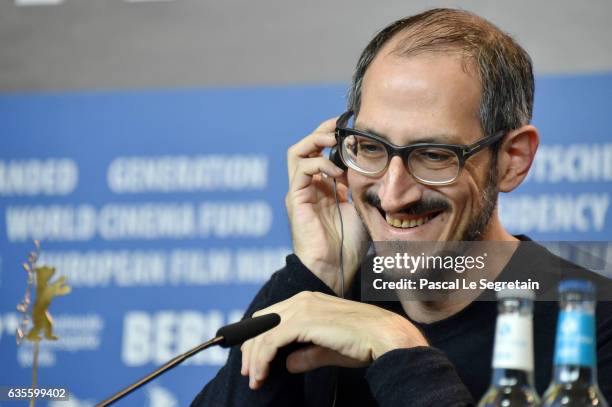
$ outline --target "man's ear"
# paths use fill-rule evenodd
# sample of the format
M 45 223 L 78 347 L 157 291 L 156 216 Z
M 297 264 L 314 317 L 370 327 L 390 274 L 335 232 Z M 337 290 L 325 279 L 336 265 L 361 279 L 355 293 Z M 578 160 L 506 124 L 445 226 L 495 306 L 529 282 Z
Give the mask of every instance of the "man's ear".
M 539 143 L 539 136 L 538 131 L 533 125 L 525 125 L 510 132 L 505 136 L 498 152 L 498 187 L 501 192 L 510 192 L 521 184 L 527 175 L 536 153 Z

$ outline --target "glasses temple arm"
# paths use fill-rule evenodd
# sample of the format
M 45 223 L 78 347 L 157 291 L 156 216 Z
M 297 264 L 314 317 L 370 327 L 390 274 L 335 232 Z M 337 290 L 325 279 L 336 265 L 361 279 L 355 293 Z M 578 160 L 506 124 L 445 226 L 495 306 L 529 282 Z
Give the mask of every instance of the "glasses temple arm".
M 496 142 L 503 137 L 506 133 L 505 131 L 501 131 L 491 137 L 487 137 L 482 140 L 478 141 L 475 143 L 466 147 L 463 152 L 463 156 L 469 156 L 474 154 L 486 147 L 487 147 Z

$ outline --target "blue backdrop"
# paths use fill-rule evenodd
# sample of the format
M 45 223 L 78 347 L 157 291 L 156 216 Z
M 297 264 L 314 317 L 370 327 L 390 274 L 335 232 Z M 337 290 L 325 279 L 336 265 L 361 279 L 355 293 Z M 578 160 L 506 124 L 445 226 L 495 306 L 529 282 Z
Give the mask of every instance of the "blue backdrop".
M 39 385 L 69 387 L 73 405 L 92 405 L 172 357 L 212 336 L 219 326 L 238 319 L 259 287 L 282 263 L 291 246 L 284 204 L 286 188 L 286 148 L 307 134 L 323 120 L 343 112 L 345 86 L 316 86 L 181 90 L 20 94 L 0 96 L 0 322 L 0 384 L 23 386 L 30 385 L 32 349 L 29 343 L 16 347 L 14 333 L 20 318 L 14 307 L 22 299 L 27 279 L 21 267 L 35 237 L 42 240 L 44 262 L 54 265 L 74 289 L 70 295 L 57 298 L 51 306 L 59 342 L 43 342 L 40 359 Z M 528 182 L 501 200 L 501 217 L 510 230 L 543 240 L 611 240 L 612 222 L 609 211 L 612 188 L 612 157 L 611 122 L 612 74 L 583 77 L 539 77 L 537 83 L 534 123 L 541 131 L 542 143 Z M 212 348 L 122 401 L 119 405 L 187 405 L 223 363 L 227 353 Z

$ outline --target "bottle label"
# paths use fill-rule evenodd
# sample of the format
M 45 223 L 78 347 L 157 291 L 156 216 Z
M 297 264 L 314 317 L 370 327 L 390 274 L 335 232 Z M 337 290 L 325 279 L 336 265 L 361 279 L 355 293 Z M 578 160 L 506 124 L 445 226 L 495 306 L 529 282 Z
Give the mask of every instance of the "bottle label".
M 493 359 L 493 368 L 511 369 L 522 370 L 532 372 L 534 367 L 533 363 L 532 316 L 513 313 L 514 314 L 500 314 L 497 319 L 495 341 Z
M 594 337 L 595 319 L 594 314 L 577 311 L 562 311 L 559 315 L 556 340 L 555 355 L 555 365 L 565 365 L 594 366 L 596 358 L 595 355 L 595 342 Z

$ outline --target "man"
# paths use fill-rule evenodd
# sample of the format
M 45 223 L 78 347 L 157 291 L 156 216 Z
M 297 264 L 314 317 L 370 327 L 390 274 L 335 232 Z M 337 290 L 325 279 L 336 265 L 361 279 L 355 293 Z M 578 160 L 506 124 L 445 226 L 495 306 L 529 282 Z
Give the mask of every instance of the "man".
M 518 44 L 487 21 L 463 10 L 434 9 L 393 23 L 376 35 L 360 56 L 348 101 L 361 140 L 377 140 L 378 144 L 359 146 L 383 155 L 371 169 L 354 160 L 346 172 L 321 154 L 324 148 L 336 146 L 335 128 L 347 125 L 331 118 L 287 151 L 290 185 L 286 200 L 295 254 L 288 256 L 286 267 L 273 275 L 248 308 L 247 316 L 276 312 L 281 316 L 281 325 L 231 351 L 228 362 L 196 398 L 193 405 L 363 405 L 410 406 L 468 405 L 479 399 L 488 386 L 496 311 L 494 303 L 462 301 L 452 303 L 408 301 L 376 305 L 359 302 L 356 274 L 365 255 L 363 241 L 448 241 L 455 240 L 518 241 L 500 223 L 496 205 L 498 192 L 512 192 L 526 177 L 538 145 L 538 132 L 531 122 L 534 84 L 530 58 Z M 536 303 L 535 324 L 536 383 L 540 394 L 550 381 L 557 303 Z M 381 151 L 420 143 L 478 146 L 464 161 L 444 148 L 427 148 L 409 156 Z M 453 162 L 453 171 L 429 173 L 420 169 L 418 159 Z M 339 278 L 341 234 L 332 179 L 337 179 L 337 193 L 344 231 L 343 256 L 344 281 Z M 609 359 L 605 368 L 598 370 L 603 389 L 610 398 L 612 375 Z M 600 344 L 600 360 L 612 357 L 611 328 L 607 326 L 607 339 Z M 345 299 L 339 297 L 343 284 L 354 289 Z

